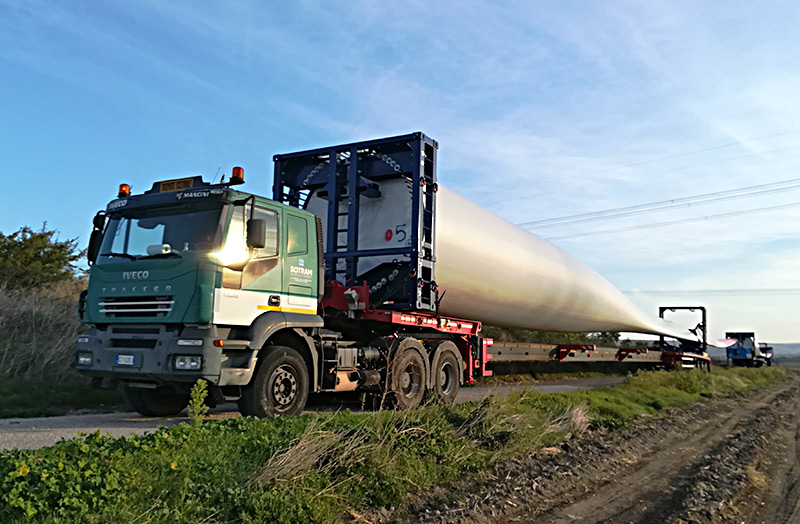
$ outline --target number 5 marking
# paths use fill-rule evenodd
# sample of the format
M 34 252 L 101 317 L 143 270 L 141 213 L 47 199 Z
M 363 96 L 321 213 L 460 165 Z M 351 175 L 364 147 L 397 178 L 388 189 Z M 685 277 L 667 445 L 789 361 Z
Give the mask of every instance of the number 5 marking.
M 395 235 L 396 233 L 397 238 L 397 242 L 401 243 L 404 242 L 407 237 L 407 233 L 402 229 L 401 228 L 406 226 L 406 224 L 401 224 L 396 226 Z M 401 233 L 402 234 L 402 238 L 400 238 Z

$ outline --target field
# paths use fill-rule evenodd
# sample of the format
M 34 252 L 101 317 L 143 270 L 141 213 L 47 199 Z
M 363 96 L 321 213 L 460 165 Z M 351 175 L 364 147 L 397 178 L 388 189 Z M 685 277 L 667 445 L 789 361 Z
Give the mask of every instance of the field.
M 309 414 L 300 417 L 259 420 L 242 418 L 165 428 L 143 437 L 111 438 L 95 434 L 33 451 L 7 450 L 0 455 L 0 521 L 51 522 L 327 522 L 416 518 L 408 503 L 420 493 L 465 478 L 480 479 L 493 467 L 584 435 L 614 433 L 660 416 L 666 408 L 686 405 L 704 398 L 723 399 L 756 387 L 781 383 L 791 375 L 785 368 L 775 367 L 758 369 L 735 369 L 706 374 L 697 371 L 641 373 L 629 376 L 623 385 L 570 394 L 536 394 L 529 391 L 451 407 L 429 406 L 406 412 L 389 411 L 355 414 L 347 412 Z

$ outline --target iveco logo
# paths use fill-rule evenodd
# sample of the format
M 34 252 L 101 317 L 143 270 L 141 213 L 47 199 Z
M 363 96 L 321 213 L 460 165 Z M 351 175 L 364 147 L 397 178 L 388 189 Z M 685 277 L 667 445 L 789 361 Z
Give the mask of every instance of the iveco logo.
M 149 271 L 144 270 L 142 271 L 122 271 L 122 278 L 125 280 L 141 280 L 149 278 Z
M 112 202 L 108 204 L 107 209 L 108 211 L 123 207 L 127 205 L 128 201 L 127 199 L 123 200 L 117 200 Z

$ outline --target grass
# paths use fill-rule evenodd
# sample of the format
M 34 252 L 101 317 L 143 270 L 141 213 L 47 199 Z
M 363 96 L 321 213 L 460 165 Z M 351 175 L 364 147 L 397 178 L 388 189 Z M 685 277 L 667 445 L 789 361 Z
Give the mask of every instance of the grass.
M 92 389 L 88 379 L 82 377 L 71 381 L 33 380 L 14 378 L 0 380 L 0 418 L 58 416 L 74 411 L 89 412 L 107 412 L 131 409 L 121 389 L 110 391 Z
M 699 372 L 644 372 L 629 376 L 623 385 L 576 393 L 538 394 L 530 390 L 453 407 L 429 406 L 407 412 L 348 413 L 322 413 L 275 419 L 238 418 L 196 425 L 184 424 L 141 437 L 113 438 L 94 434 L 38 450 L 13 450 L 0 453 L 0 522 L 85 522 L 89 523 L 226 522 L 256 523 L 339 522 L 350 511 L 361 513 L 365 508 L 398 506 L 406 494 L 478 473 L 500 460 L 526 454 L 594 426 L 616 428 L 631 424 L 639 416 L 657 414 L 663 407 L 684 405 L 704 397 L 726 396 L 785 379 L 791 372 L 779 367 L 755 369 L 735 369 L 706 374 Z

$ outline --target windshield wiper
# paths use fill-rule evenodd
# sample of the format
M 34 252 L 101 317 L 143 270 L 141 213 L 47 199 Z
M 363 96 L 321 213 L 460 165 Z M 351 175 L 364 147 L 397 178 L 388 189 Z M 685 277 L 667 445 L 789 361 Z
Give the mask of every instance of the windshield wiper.
M 127 258 L 131 260 L 137 260 L 137 257 L 133 255 L 126 253 L 107 252 L 109 253 L 103 253 L 98 256 L 120 257 Z
M 137 260 L 149 259 L 160 258 L 168 258 L 172 257 L 183 258 L 180 254 L 176 252 L 169 252 L 165 253 L 159 253 L 151 255 L 140 256 Z

